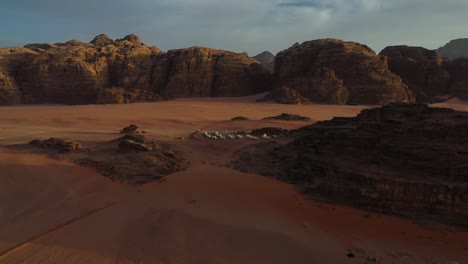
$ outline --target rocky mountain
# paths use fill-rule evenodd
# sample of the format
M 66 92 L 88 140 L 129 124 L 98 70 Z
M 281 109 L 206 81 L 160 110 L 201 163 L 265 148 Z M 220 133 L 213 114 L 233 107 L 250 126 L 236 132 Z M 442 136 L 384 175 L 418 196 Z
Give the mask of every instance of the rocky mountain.
M 462 39 L 458 39 L 452 40 L 444 46 L 438 49 L 438 50 L 443 57 L 450 59 L 455 59 L 459 58 L 468 57 L 468 38 L 460 38 Z
M 319 39 L 321 40 L 308 41 L 301 44 L 296 44 L 290 48 L 281 52 L 276 55 L 274 75 L 275 81 L 275 88 L 273 94 L 274 99 L 282 103 L 310 103 L 343 104 L 384 104 L 392 102 L 413 102 L 415 99 L 413 94 L 409 89 L 407 85 L 403 83 L 400 77 L 389 71 L 386 57 L 379 56 L 367 46 L 353 42 L 347 42 L 335 39 Z
M 253 57 L 253 59 L 254 59 L 261 63 L 265 68 L 271 72 L 275 71 L 274 70 L 275 59 L 275 55 L 274 55 L 268 51 L 265 51 Z
M 468 100 L 468 58 L 461 58 L 446 62 L 445 69 L 449 72 L 451 77 L 451 81 L 449 90 L 450 94 L 451 94 L 465 100 Z
M 362 44 L 334 39 L 323 39 L 297 43 L 275 56 L 267 51 L 251 58 L 245 53 L 238 53 L 202 47 L 194 47 L 161 52 L 159 48 L 147 46 L 134 34 L 115 40 L 101 33 L 88 44 L 77 40 L 54 44 L 40 43 L 29 44 L 22 48 L 0 48 L 0 104 L 37 103 L 87 104 L 102 103 L 123 103 L 157 101 L 170 98 L 217 96 L 245 96 L 272 90 L 268 98 L 281 103 L 366 104 L 382 105 L 393 102 L 432 102 L 436 96 L 449 95 L 468 100 L 468 67 L 465 59 L 450 60 L 444 59 L 437 52 L 418 47 L 398 46 L 387 47 L 378 55 L 368 47 Z M 451 47 L 460 40 L 446 46 Z
M 146 101 L 157 101 L 164 97 L 229 96 L 245 96 L 270 89 L 271 75 L 258 62 L 245 55 L 231 52 L 199 47 L 170 51 L 166 53 L 161 52 L 159 48 L 146 46 L 137 36 L 132 34 L 121 39 L 113 40 L 103 34 L 96 37 L 88 44 L 74 39 L 65 43 L 47 44 L 31 44 L 21 48 L 10 48 L 0 49 L 0 104 L 31 103 L 53 103 L 76 104 L 141 102 Z
M 398 46 L 390 46 L 381 51 L 380 55 L 388 57 L 389 69 L 400 76 L 405 81 L 416 96 L 417 101 L 422 102 L 431 102 L 435 96 L 450 95 L 465 99 L 468 99 L 468 63 L 467 65 L 468 58 L 464 59 L 448 60 L 442 58 L 438 51 L 430 50 L 420 47 Z
M 171 50 L 156 60 L 152 72 L 152 89 L 163 96 L 168 97 L 193 97 L 244 96 L 262 92 L 268 90 L 271 85 L 271 75 L 256 61 L 246 55 L 237 53 L 201 47 L 193 47 L 185 49 Z
M 291 132 L 292 142 L 284 144 L 268 142 L 248 146 L 239 152 L 235 167 L 242 171 L 258 173 L 292 183 L 299 184 L 305 191 L 319 199 L 351 205 L 365 209 L 406 216 L 424 221 L 430 220 L 468 227 L 468 161 L 468 113 L 455 111 L 450 109 L 431 108 L 423 104 L 392 104 L 387 106 L 364 110 L 356 118 L 337 118 L 319 123 Z
M 444 62 L 438 51 L 430 50 L 420 47 L 398 46 L 390 46 L 381 51 L 380 55 L 386 56 L 388 59 L 389 69 L 400 76 L 404 80 L 408 83 L 409 88 L 412 90 L 416 97 L 417 101 L 426 102 L 430 101 L 430 97 L 444 95 L 449 93 L 450 84 L 451 80 L 449 72 L 444 69 Z

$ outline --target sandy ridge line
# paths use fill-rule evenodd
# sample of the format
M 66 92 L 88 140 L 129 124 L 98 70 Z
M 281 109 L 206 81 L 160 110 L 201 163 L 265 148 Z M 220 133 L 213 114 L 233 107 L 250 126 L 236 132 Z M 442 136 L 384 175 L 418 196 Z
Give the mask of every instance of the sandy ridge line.
M 50 230 L 38 235 L 31 238 L 31 239 L 20 244 L 0 252 L 0 261 L 11 254 L 20 249 L 27 246 L 32 243 L 63 228 L 85 218 L 93 215 L 99 212 L 109 208 L 119 203 L 120 201 L 116 202 L 113 202 L 109 204 L 99 208 L 93 210 L 85 214 L 72 219 Z

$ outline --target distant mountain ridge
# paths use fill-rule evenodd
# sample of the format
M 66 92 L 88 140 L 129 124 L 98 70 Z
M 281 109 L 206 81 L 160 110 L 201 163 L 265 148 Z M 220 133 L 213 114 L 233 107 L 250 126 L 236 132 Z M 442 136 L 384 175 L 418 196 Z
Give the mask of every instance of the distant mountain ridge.
M 438 49 L 439 53 L 444 57 L 453 60 L 453 59 L 462 58 L 468 58 L 468 38 L 462 38 L 458 39 L 452 40 L 444 46 Z
M 268 50 L 251 58 L 247 54 L 203 47 L 193 47 L 162 52 L 158 47 L 145 45 L 138 36 L 131 34 L 123 38 L 114 40 L 102 33 L 88 43 L 76 40 L 53 44 L 41 43 L 29 44 L 22 47 L 0 48 L 0 105 L 11 104 L 38 104 L 45 103 L 72 104 L 125 103 L 158 101 L 172 98 L 189 97 L 221 97 L 244 96 L 267 92 L 272 92 L 265 100 L 274 100 L 281 103 L 363 104 L 378 105 L 396 102 L 432 102 L 441 98 L 456 96 L 468 100 L 468 58 L 445 59 L 436 51 L 419 47 L 399 46 L 386 47 L 379 55 L 364 44 L 336 39 L 321 39 L 297 43 L 274 56 Z M 463 47 L 468 38 L 449 42 L 444 48 Z
M 268 51 L 265 51 L 261 53 L 252 58 L 258 61 L 268 70 L 273 73 L 274 69 L 275 61 L 275 55 Z

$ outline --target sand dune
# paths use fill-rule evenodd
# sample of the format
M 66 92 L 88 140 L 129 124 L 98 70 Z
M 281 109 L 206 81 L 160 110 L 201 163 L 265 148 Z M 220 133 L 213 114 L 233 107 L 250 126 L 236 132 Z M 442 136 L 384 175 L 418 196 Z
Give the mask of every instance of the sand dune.
M 399 218 L 379 215 L 341 206 L 316 203 L 298 194 L 292 186 L 256 175 L 237 172 L 227 167 L 235 150 L 250 142 L 190 140 L 176 140 L 177 137 L 187 137 L 197 129 L 249 129 L 272 125 L 293 128 L 309 124 L 305 122 L 268 121 L 261 118 L 286 112 L 308 116 L 316 120 L 328 119 L 334 116 L 354 116 L 364 107 L 358 106 L 328 106 L 320 105 L 298 106 L 254 103 L 246 99 L 226 100 L 184 99 L 170 102 L 127 105 L 79 106 L 28 106 L 0 108 L 0 145 L 24 143 L 36 137 L 66 136 L 87 142 L 114 139 L 121 127 L 135 122 L 148 132 L 148 136 L 157 141 L 172 144 L 177 151 L 182 153 L 190 166 L 187 170 L 168 176 L 165 181 L 135 187 L 113 182 L 89 169 L 36 154 L 27 154 L 11 148 L 0 148 L 0 263 L 366 263 L 366 257 L 379 256 L 381 263 L 468 263 L 467 233 L 449 231 L 438 228 L 428 229 Z M 237 115 L 249 116 L 253 121 L 226 121 Z M 356 257 L 349 259 L 346 255 L 351 249 Z M 457 107 L 468 107 L 460 103 Z

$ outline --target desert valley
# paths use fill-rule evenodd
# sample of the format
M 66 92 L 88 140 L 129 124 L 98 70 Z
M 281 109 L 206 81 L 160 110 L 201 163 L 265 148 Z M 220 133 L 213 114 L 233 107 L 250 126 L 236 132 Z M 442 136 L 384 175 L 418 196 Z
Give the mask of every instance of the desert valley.
M 468 263 L 468 57 L 458 46 L 468 46 L 464 40 L 455 41 L 438 50 L 407 46 L 389 46 L 377 54 L 364 44 L 333 39 L 321 39 L 297 43 L 275 55 L 265 52 L 251 58 L 246 54 L 202 47 L 163 51 L 146 45 L 134 34 L 114 40 L 102 33 L 88 43 L 72 40 L 65 43 L 37 44 L 0 49 L 0 236 L 0 263 L 369 263 Z

